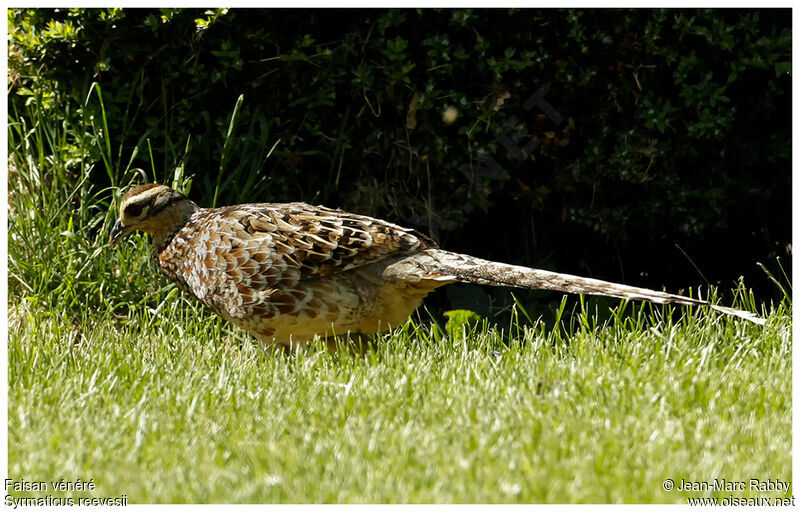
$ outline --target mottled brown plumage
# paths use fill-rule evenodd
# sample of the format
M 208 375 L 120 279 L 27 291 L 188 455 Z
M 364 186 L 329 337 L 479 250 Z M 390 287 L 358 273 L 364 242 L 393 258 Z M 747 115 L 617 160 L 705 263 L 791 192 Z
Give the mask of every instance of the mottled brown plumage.
M 702 305 L 761 324 L 763 320 L 748 312 L 708 304 L 701 300 L 587 278 L 492 262 L 439 249 L 432 240 L 413 230 L 381 220 L 304 203 L 259 203 L 208 209 L 201 208 L 181 194 L 163 185 L 149 184 L 131 188 L 122 199 L 119 219 L 111 232 L 110 245 L 135 229 L 154 234 L 153 252 L 160 271 L 211 310 L 269 344 L 293 347 L 319 336 L 371 334 L 393 328 L 404 322 L 429 292 L 442 285 L 457 282 L 549 289 L 574 293 L 585 293 L 664 303 Z

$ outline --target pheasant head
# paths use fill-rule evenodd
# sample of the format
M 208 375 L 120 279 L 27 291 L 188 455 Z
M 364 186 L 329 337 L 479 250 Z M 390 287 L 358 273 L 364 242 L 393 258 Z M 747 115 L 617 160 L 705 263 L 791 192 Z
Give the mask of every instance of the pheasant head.
M 184 224 L 193 213 L 199 209 L 197 205 L 181 193 L 163 185 L 157 184 L 147 184 L 133 187 L 123 196 L 120 206 L 119 218 L 114 225 L 110 235 L 109 244 L 113 248 L 117 241 L 136 230 L 140 230 L 154 235 L 154 246 L 159 246 L 179 228 Z

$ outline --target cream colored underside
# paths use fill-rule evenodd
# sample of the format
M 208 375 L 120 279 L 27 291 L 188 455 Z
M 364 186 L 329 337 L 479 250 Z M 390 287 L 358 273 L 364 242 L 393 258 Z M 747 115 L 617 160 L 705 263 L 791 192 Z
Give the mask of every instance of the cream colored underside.
M 228 318 L 235 324 L 251 332 L 257 338 L 265 343 L 293 347 L 312 341 L 316 337 L 325 338 L 372 334 L 387 331 L 402 325 L 421 304 L 424 297 L 434 289 L 447 283 L 426 280 L 417 282 L 387 281 L 376 278 L 376 268 L 368 267 L 321 279 L 307 281 L 303 285 L 304 291 L 322 300 L 322 305 L 314 312 L 306 310 L 299 314 L 280 314 L 266 320 L 252 317 L 242 319 Z

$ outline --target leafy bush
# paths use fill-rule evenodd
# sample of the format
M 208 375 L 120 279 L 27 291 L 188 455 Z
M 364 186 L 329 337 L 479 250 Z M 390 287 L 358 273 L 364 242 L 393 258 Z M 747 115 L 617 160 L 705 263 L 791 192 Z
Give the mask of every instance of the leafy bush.
M 727 285 L 741 274 L 753 286 L 765 281 L 753 262 L 785 254 L 790 237 L 790 10 L 484 10 L 14 9 L 9 14 L 11 107 L 32 126 L 31 112 L 88 130 L 68 134 L 59 143 L 67 170 L 83 162 L 79 175 L 97 191 L 126 184 L 139 173 L 169 184 L 178 168 L 200 204 L 304 200 L 385 217 L 430 233 L 446 247 L 496 259 L 674 289 L 706 280 Z M 550 87 L 544 98 L 556 113 L 530 104 L 532 94 Z M 107 172 L 82 173 L 93 164 Z

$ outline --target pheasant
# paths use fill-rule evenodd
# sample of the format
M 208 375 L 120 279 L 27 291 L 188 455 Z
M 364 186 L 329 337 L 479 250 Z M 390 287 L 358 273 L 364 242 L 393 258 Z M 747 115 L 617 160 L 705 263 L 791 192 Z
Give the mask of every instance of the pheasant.
M 766 321 L 750 312 L 711 304 L 702 300 L 611 282 L 490 261 L 439 249 L 435 242 L 417 231 L 378 219 L 300 202 L 246 204 L 215 208 L 201 208 L 181 193 L 161 184 L 146 184 L 130 188 L 121 200 L 119 218 L 112 228 L 109 241 L 111 247 L 135 229 L 153 234 L 153 254 L 160 272 L 212 311 L 273 347 L 295 348 L 319 336 L 325 338 L 349 333 L 353 337 L 384 331 L 402 324 L 431 291 L 449 283 L 462 282 L 600 295 L 666 304 L 699 305 L 760 324 Z

